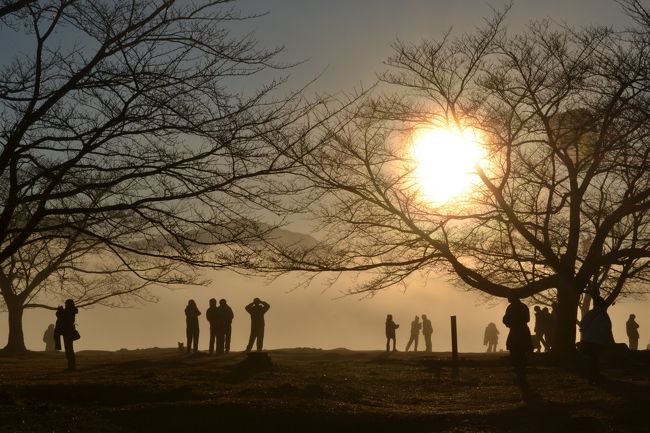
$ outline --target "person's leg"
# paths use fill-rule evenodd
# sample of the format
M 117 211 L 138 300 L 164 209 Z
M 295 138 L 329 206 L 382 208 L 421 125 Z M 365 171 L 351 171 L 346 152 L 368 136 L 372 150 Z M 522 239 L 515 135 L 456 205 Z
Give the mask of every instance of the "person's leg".
M 217 354 L 223 354 L 224 352 L 225 334 L 223 329 L 219 329 L 218 333 L 217 334 Z
M 638 350 L 638 338 L 633 338 L 635 339 L 631 339 L 630 349 L 633 350 Z
M 224 347 L 225 353 L 229 353 L 230 352 L 231 334 L 231 325 L 228 325 L 225 329 L 225 336 Z
M 255 328 L 251 327 L 250 335 L 248 344 L 246 348 L 246 351 L 249 352 L 251 351 L 254 343 L 256 339 L 256 332 Z
M 68 365 L 67 369 L 71 371 L 76 369 L 76 359 L 74 351 L 72 335 L 68 336 L 67 335 L 63 337 L 65 353 L 66 355 Z
M 215 328 L 211 326 L 210 328 L 209 343 L 209 354 L 213 354 L 214 352 L 215 341 L 218 342 L 217 333 L 216 329 Z
M 199 333 L 199 329 L 195 329 L 194 331 L 193 338 L 193 352 L 196 353 L 198 352 L 198 347 Z
M 426 336 L 426 351 L 428 352 L 432 352 L 432 335 L 430 334 Z
M 416 352 L 418 351 L 419 335 L 417 335 L 416 337 L 415 335 L 414 344 L 414 352 Z
M 262 328 L 258 330 L 257 341 L 257 351 L 262 351 L 263 347 L 264 337 L 264 327 L 262 327 Z
M 408 352 L 412 343 L 413 343 L 413 337 L 412 335 L 409 339 L 405 348 L 405 352 Z
M 186 338 L 187 342 L 186 347 L 186 353 L 190 353 L 192 345 L 192 331 L 190 328 L 186 328 Z
M 519 384 L 525 383 L 526 379 L 525 371 L 526 353 L 522 351 L 516 350 L 511 350 L 510 353 L 511 361 L 514 369 L 516 380 Z
M 386 352 L 389 352 L 390 350 L 390 344 L 391 338 L 389 337 L 387 337 L 386 344 Z

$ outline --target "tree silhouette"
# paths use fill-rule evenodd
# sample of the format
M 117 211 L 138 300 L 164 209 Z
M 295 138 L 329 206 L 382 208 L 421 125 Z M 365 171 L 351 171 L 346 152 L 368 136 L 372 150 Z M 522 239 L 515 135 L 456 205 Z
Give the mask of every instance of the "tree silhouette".
M 261 236 L 273 227 L 256 223 L 256 216 L 269 214 L 282 205 L 271 195 L 292 163 L 283 154 L 311 126 L 302 121 L 311 108 L 295 93 L 279 95 L 282 78 L 260 86 L 258 74 L 286 67 L 274 61 L 280 49 L 261 49 L 254 38 L 237 27 L 246 18 L 227 6 L 228 1 L 184 2 L 147 0 L 87 1 L 3 1 L 0 5 L 0 31 L 19 37 L 19 47 L 4 47 L 11 54 L 0 70 L 0 290 L 9 315 L 9 353 L 25 350 L 22 334 L 22 316 L 24 307 L 53 306 L 42 302 L 72 297 L 82 304 L 124 302 L 128 296 L 147 296 L 138 290 L 149 286 L 200 282 L 193 270 L 196 266 L 229 267 L 232 256 L 223 252 L 232 246 Z
M 322 242 L 317 246 L 267 244 L 250 266 L 279 272 L 294 270 L 311 273 L 373 270 L 373 276 L 355 291 L 373 291 L 401 283 L 415 272 L 447 273 L 459 285 L 497 297 L 556 296 L 558 304 L 558 333 L 555 344 L 560 354 L 574 350 L 577 307 L 583 293 L 605 295 L 609 304 L 622 294 L 648 291 L 650 245 L 650 62 L 650 23 L 647 11 L 636 1 L 622 1 L 625 10 L 632 19 L 628 29 L 557 27 L 546 21 L 532 23 L 516 35 L 503 31 L 507 10 L 498 12 L 478 31 L 454 39 L 448 34 L 441 41 L 412 44 L 397 41 L 382 80 L 397 91 L 376 97 L 354 110 L 349 110 L 318 137 L 302 144 L 295 155 L 301 166 L 304 206 L 318 221 Z M 468 194 L 442 205 L 424 200 L 413 174 L 416 162 L 408 155 L 409 139 L 416 128 L 433 123 L 459 129 L 472 128 L 481 135 L 488 162 L 475 168 L 477 184 Z M 432 143 L 440 148 L 441 158 L 448 143 Z

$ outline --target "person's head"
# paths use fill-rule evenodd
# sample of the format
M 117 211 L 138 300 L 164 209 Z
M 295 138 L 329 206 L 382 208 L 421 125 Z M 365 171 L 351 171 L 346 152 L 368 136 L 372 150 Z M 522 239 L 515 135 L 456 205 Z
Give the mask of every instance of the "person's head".
M 512 293 L 508 295 L 508 300 L 510 304 L 519 302 L 519 296 L 513 293 Z
M 634 320 L 636 316 L 634 315 L 636 314 L 630 314 L 629 318 L 633 320 Z
M 415 322 L 418 322 L 419 320 L 419 316 L 416 315 L 414 319 Z
M 600 296 L 594 296 L 593 298 L 593 302 L 594 308 L 606 308 L 607 305 L 606 304 L 605 300 Z
M 65 302 L 65 308 L 74 308 L 75 306 L 74 300 L 70 299 L 67 299 Z
M 541 310 L 545 313 L 548 313 L 549 311 L 548 307 L 545 307 Z
M 211 307 L 215 307 L 217 302 L 215 298 L 212 298 L 209 300 L 209 304 Z
M 422 320 L 426 320 L 427 318 L 426 314 L 422 314 Z
M 393 319 L 393 318 L 392 314 L 388 314 L 386 320 L 388 321 L 392 321 Z
M 225 299 L 220 299 L 219 303 L 222 307 L 223 306 L 227 305 L 227 303 Z
M 537 312 L 541 312 L 541 310 L 540 306 L 536 305 L 534 308 L 534 311 Z
M 259 304 L 261 302 L 260 298 L 256 298 L 258 297 L 254 298 L 253 303 L 255 304 Z
M 196 307 L 196 304 L 194 300 L 192 299 L 191 298 L 188 302 L 188 306 L 191 307 Z

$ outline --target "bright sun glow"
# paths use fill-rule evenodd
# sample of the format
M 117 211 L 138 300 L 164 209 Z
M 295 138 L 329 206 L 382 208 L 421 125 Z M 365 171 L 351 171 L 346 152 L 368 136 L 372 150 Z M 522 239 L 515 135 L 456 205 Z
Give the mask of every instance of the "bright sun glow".
M 470 191 L 479 180 L 476 174 L 476 166 L 485 163 L 485 152 L 481 144 L 481 137 L 475 129 L 467 128 L 462 130 L 450 128 L 423 128 L 416 131 L 412 138 L 411 154 L 416 164 L 414 175 L 419 189 L 423 198 L 435 204 L 444 204 Z

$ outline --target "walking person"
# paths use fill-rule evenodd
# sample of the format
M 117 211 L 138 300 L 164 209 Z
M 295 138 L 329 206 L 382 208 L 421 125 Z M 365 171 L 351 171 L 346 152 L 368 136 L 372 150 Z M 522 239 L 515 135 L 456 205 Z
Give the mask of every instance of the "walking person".
M 221 299 L 216 310 L 217 336 L 217 354 L 229 353 L 230 349 L 231 337 L 232 321 L 234 318 L 234 314 L 232 310 L 228 305 L 225 299 Z
M 210 328 L 209 343 L 209 354 L 213 354 L 214 352 L 215 343 L 217 342 L 218 329 L 217 318 L 217 304 L 216 299 L 213 298 L 209 300 L 209 307 L 206 311 L 206 318 L 209 323 Z
M 639 332 L 638 330 L 639 326 L 635 319 L 635 314 L 630 314 L 628 321 L 626 323 L 626 331 L 629 341 L 629 350 L 638 350 Z
M 588 368 L 588 380 L 590 384 L 596 384 L 600 379 L 600 357 L 605 347 L 614 343 L 611 320 L 607 312 L 607 305 L 603 298 L 599 296 L 593 296 L 593 308 L 586 313 L 579 324 L 581 334 L 580 349 L 588 358 L 589 363 Z
M 510 352 L 511 361 L 515 371 L 516 383 L 523 386 L 526 385 L 526 367 L 527 357 L 533 350 L 531 335 L 527 324 L 530 320 L 530 316 L 528 308 L 516 295 L 510 295 L 508 299 L 510 303 L 506 310 L 503 320 L 504 325 L 509 328 L 509 332 L 506 343 L 506 347 Z
M 199 325 L 198 318 L 201 314 L 194 300 L 190 299 L 185 309 L 186 321 L 186 330 L 187 342 L 186 353 L 190 353 L 192 349 L 194 353 L 198 353 Z
M 499 332 L 495 324 L 491 322 L 486 326 L 484 334 L 484 345 L 487 345 L 487 352 L 492 353 L 496 352 L 496 349 L 498 344 L 498 340 Z
M 248 344 L 246 348 L 246 352 L 250 352 L 254 343 L 256 342 L 257 351 L 262 351 L 263 346 L 265 326 L 264 315 L 270 308 L 269 304 L 256 297 L 252 302 L 245 307 L 245 310 L 251 315 L 251 330 Z
M 424 337 L 425 347 L 425 352 L 432 352 L 432 335 L 433 331 L 432 324 L 424 313 L 422 316 L 422 333 Z M 417 343 L 416 346 L 417 348 Z
M 76 357 L 74 350 L 73 342 L 81 337 L 75 327 L 76 314 L 78 313 L 78 309 L 71 298 L 65 301 L 65 307 L 59 307 L 56 313 L 57 319 L 55 327 L 55 331 L 63 338 L 63 344 L 68 365 L 66 371 L 72 371 L 76 370 Z
M 415 316 L 414 320 L 411 323 L 411 327 L 410 338 L 405 348 L 405 352 L 409 352 L 408 351 L 410 347 L 414 342 L 414 351 L 417 352 L 419 336 L 420 330 L 422 326 L 419 317 Z
M 385 334 L 387 339 L 386 344 L 386 351 L 389 352 L 390 350 L 390 345 L 391 339 L 393 344 L 393 351 L 397 351 L 396 346 L 396 330 L 400 325 L 395 323 L 391 314 L 388 314 L 386 319 L 385 328 Z
M 547 322 L 546 316 L 542 310 L 540 306 L 535 306 L 534 309 L 535 323 L 534 327 L 535 341 L 536 339 L 534 346 L 537 352 L 541 352 L 542 346 L 543 346 L 545 352 L 549 350 L 548 345 L 545 339 L 545 331 L 547 327 L 546 320 Z

